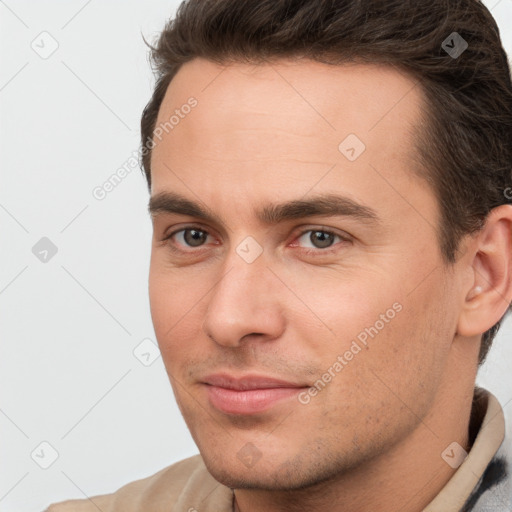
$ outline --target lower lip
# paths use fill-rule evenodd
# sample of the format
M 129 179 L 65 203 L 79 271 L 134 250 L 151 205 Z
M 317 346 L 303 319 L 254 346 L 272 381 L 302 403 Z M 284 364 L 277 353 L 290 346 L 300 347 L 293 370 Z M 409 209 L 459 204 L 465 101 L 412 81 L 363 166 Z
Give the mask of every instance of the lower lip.
M 243 390 L 236 390 L 219 387 L 211 385 L 207 385 L 207 390 L 211 404 L 216 408 L 221 411 L 228 414 L 253 414 L 266 411 L 278 402 L 295 396 L 302 390 L 307 388 L 293 388 L 283 387 L 263 389 Z

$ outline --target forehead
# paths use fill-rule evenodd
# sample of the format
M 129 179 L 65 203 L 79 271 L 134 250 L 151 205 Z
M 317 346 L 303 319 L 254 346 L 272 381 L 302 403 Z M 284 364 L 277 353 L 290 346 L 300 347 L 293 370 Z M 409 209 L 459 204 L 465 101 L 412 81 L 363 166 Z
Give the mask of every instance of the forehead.
M 222 65 L 200 58 L 196 58 L 182 66 L 170 83 L 159 112 L 159 122 L 163 122 L 191 96 L 195 96 L 203 107 L 194 113 L 201 115 L 213 111 L 222 114 L 218 121 L 225 121 L 227 115 L 242 110 L 256 114 L 273 113 L 278 124 L 281 119 L 281 113 L 286 114 L 286 119 L 310 116 L 312 129 L 344 129 L 349 125 L 353 130 L 370 131 L 380 124 L 385 116 L 389 122 L 409 112 L 407 119 L 414 122 L 416 112 L 421 102 L 421 87 L 417 87 L 417 80 L 394 66 L 378 64 L 344 63 L 337 65 L 330 65 L 306 59 L 278 60 L 263 64 L 233 63 Z M 310 132 L 305 125 L 295 127 L 298 132 Z
M 178 189 L 191 197 L 190 190 L 197 190 L 205 201 L 221 206 L 225 197 L 242 196 L 248 200 L 266 195 L 265 199 L 301 197 L 314 188 L 321 192 L 338 190 L 362 204 L 381 199 L 393 200 L 390 188 L 416 187 L 431 195 L 424 181 L 413 175 L 412 168 L 415 164 L 412 131 L 419 121 L 424 102 L 421 89 L 410 76 L 389 66 L 353 64 L 329 65 L 307 60 L 282 60 L 265 64 L 234 63 L 224 66 L 202 59 L 196 59 L 184 65 L 170 83 L 158 115 L 156 126 L 164 126 L 152 154 L 152 195 L 171 189 Z M 192 99 L 196 102 L 193 108 L 185 107 Z

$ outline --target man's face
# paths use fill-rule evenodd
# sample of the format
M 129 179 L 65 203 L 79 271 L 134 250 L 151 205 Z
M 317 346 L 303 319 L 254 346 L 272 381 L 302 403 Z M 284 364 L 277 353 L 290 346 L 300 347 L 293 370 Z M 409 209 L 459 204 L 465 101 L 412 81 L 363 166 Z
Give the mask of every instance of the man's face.
M 153 149 L 151 197 L 155 208 L 150 280 L 151 311 L 159 346 L 180 409 L 211 474 L 230 487 L 297 488 L 330 478 L 388 450 L 423 426 L 438 391 L 458 319 L 455 279 L 443 264 L 435 229 L 439 222 L 439 208 L 430 187 L 413 173 L 415 152 L 411 134 L 422 109 L 421 92 L 411 79 L 390 68 L 359 65 L 329 66 L 309 61 L 256 66 L 235 63 L 224 68 L 199 58 L 185 65 L 172 80 L 159 113 L 157 126 L 178 115 Z M 268 209 L 292 201 L 313 201 L 313 206 L 329 205 L 315 200 L 319 195 L 340 196 L 338 213 L 314 212 L 309 208 Z M 187 212 L 175 214 L 163 195 L 173 193 L 199 205 L 212 216 L 206 219 Z M 194 108 L 182 108 L 192 96 L 198 101 Z M 266 379 L 239 380 L 248 376 Z M 262 212 L 288 215 L 257 215 Z M 280 385 L 267 379 L 281 379 Z

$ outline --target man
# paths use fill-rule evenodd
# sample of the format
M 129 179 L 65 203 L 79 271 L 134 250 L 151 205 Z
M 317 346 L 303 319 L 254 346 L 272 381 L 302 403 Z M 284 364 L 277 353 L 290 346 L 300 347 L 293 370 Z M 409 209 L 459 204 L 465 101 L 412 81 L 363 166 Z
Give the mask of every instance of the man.
M 154 233 L 149 284 L 152 318 L 161 352 L 179 407 L 201 453 L 106 495 L 52 505 L 49 511 L 317 511 L 511 511 L 512 496 L 503 411 L 492 394 L 475 386 L 475 376 L 512 298 L 512 205 L 507 204 L 512 177 L 512 89 L 508 65 L 493 18 L 477 0 L 388 1 L 322 0 L 192 0 L 183 3 L 152 51 L 160 77 L 142 119 L 142 161 L 148 181 Z

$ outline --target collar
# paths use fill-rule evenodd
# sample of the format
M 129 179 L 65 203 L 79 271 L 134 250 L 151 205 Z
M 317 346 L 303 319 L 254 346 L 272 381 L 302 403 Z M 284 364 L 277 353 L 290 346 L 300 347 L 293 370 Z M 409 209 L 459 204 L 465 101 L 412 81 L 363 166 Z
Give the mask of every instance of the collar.
M 470 428 L 470 439 L 476 435 L 472 446 L 467 457 L 450 479 L 438 494 L 422 512 L 458 512 L 463 507 L 483 476 L 484 472 L 498 450 L 504 439 L 505 433 L 505 421 L 503 411 L 500 404 L 495 396 L 485 389 L 476 387 L 474 394 Z

